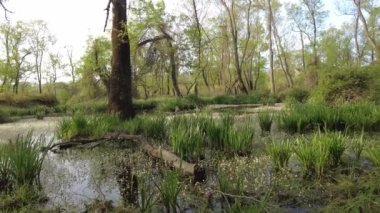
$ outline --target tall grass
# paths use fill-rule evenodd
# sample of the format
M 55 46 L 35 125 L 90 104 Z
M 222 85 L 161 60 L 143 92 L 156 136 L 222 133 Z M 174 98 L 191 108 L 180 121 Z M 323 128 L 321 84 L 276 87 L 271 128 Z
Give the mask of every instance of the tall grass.
M 204 154 L 205 141 L 204 126 L 203 119 L 195 116 L 189 117 L 178 117 L 173 119 L 170 125 L 169 136 L 169 141 L 172 148 L 174 152 L 180 155 L 185 159 L 189 160 L 193 160 L 200 159 Z
M 142 135 L 159 140 L 164 140 L 167 136 L 166 131 L 167 133 L 167 128 L 166 117 L 162 114 L 158 115 L 152 116 L 138 116 L 131 120 L 125 122 L 124 125 L 124 131 L 125 131 L 131 134 L 138 134 Z
M 89 115 L 86 115 L 82 113 L 77 112 L 70 118 L 63 119 L 58 126 L 57 133 L 58 137 L 64 139 L 68 139 L 86 137 L 100 137 L 107 133 L 107 132 L 120 131 L 123 129 L 123 122 L 119 119 L 117 115 L 97 115 L 93 116 Z
M 30 132 L 25 136 L 18 136 L 16 140 L 12 141 L 8 144 L 2 145 L 0 155 L 0 181 L 6 184 L 7 188 L 17 188 L 26 185 L 32 186 L 35 185 L 39 185 L 39 179 L 40 173 L 42 169 L 42 164 L 46 156 L 46 152 L 40 154 L 40 149 L 41 145 L 46 145 L 46 141 L 45 137 L 41 136 L 35 140 L 32 136 L 32 132 Z
M 220 123 L 216 120 L 210 119 L 204 121 L 204 129 L 208 143 L 209 148 L 224 151 L 228 153 L 239 154 L 246 154 L 250 152 L 252 147 L 252 142 L 254 134 L 253 130 L 248 127 L 239 128 L 235 127 L 234 117 L 231 113 L 226 113 L 221 116 Z
M 305 138 L 301 139 L 297 139 L 297 145 L 294 150 L 303 168 L 304 173 L 305 177 L 309 177 L 315 175 L 320 179 L 324 174 L 326 168 L 331 167 L 336 167 L 340 163 L 342 154 L 346 148 L 346 138 L 340 133 L 316 133 L 311 140 Z
M 292 151 L 289 141 L 275 142 L 274 141 L 267 146 L 267 151 L 273 162 L 275 166 L 275 170 L 278 171 L 283 168 L 286 168 L 288 165 L 289 160 L 292 154 Z
M 258 113 L 258 119 L 261 130 L 264 132 L 264 131 L 269 132 L 271 129 L 272 124 L 273 120 L 273 114 L 267 111 L 263 111 Z
M 293 133 L 297 132 L 302 133 L 316 129 L 318 130 L 335 131 L 351 130 L 358 131 L 363 129 L 366 131 L 375 131 L 380 130 L 380 106 L 367 102 L 362 103 L 346 104 L 334 107 L 317 104 L 296 104 L 291 106 L 291 109 L 287 112 L 283 112 L 280 118 L 280 127 L 284 130 Z
M 171 212 L 177 212 L 177 208 L 178 204 L 177 202 L 179 194 L 183 188 L 183 184 L 179 181 L 179 174 L 175 171 L 167 171 L 160 183 L 157 187 L 159 191 L 161 196 L 161 200 L 166 208 L 166 212 L 170 213 Z
M 372 148 L 368 150 L 367 149 L 366 154 L 370 160 L 376 167 L 380 167 L 380 149 L 376 148 Z

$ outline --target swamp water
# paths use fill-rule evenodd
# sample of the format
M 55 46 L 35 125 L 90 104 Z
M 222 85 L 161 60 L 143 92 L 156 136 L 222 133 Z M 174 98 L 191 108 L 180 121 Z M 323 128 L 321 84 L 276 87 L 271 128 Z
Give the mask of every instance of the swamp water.
M 96 148 L 88 150 L 69 150 L 57 154 L 49 152 L 45 159 L 41 176 L 41 181 L 44 192 L 49 199 L 47 206 L 48 209 L 60 209 L 64 211 L 75 212 L 86 210 L 86 204 L 90 204 L 95 200 L 107 200 L 112 201 L 114 205 L 120 204 L 121 200 L 119 188 L 115 175 L 116 165 L 117 158 L 123 157 L 128 154 L 126 150 L 114 148 Z M 32 130 L 34 137 L 39 137 L 42 133 L 47 139 L 47 141 L 54 140 L 56 143 L 55 134 L 56 128 L 59 122 L 63 118 L 57 117 L 48 117 L 43 120 L 29 119 L 24 119 L 13 123 L 9 123 L 0 125 L 0 143 L 4 143 L 10 140 L 16 139 L 19 134 L 25 135 Z

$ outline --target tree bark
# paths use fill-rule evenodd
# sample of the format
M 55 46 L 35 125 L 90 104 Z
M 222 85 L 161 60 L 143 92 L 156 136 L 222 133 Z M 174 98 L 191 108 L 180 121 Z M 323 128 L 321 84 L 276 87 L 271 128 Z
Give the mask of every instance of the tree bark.
M 272 11 L 271 0 L 269 0 L 267 1 L 268 5 L 268 32 L 269 46 L 269 50 L 270 72 L 271 91 L 272 94 L 275 94 L 276 92 L 274 74 L 274 57 L 273 50 L 272 25 L 272 16 L 273 18 Z
M 177 78 L 177 68 L 175 60 L 175 49 L 172 44 L 170 40 L 167 40 L 169 49 L 170 58 L 171 74 L 171 78 L 173 86 L 174 91 L 176 96 L 178 97 L 182 97 L 182 95 L 179 88 Z
M 130 46 L 128 33 L 127 28 L 126 0 L 112 0 L 113 8 L 113 16 L 112 39 L 112 69 L 110 79 L 110 91 L 108 107 L 111 113 L 119 113 L 120 118 L 125 119 L 133 118 L 135 114 L 132 103 L 132 74 L 130 52 Z
M 361 7 L 361 0 L 353 0 L 353 1 L 357 8 L 357 11 L 359 18 L 361 21 L 364 27 L 364 31 L 366 36 L 373 48 L 376 55 L 376 59 L 379 64 L 380 62 L 380 46 L 377 42 L 374 36 L 372 36 L 369 30 L 367 22 L 362 12 Z
M 221 0 L 221 2 L 226 10 L 229 18 L 230 26 L 230 30 L 232 38 L 233 48 L 234 58 L 237 77 L 239 88 L 239 90 L 245 94 L 248 94 L 248 91 L 243 80 L 242 75 L 242 71 L 240 61 L 239 53 L 238 32 L 236 20 L 236 15 L 234 10 L 235 6 L 234 1 L 231 1 L 231 5 L 229 8 L 225 0 Z

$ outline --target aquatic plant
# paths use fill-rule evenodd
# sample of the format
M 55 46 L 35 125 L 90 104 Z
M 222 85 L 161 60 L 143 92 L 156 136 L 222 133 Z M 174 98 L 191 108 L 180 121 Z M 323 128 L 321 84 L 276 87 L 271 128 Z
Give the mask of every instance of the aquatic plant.
M 47 152 L 40 153 L 40 145 L 48 145 L 53 142 L 51 140 L 48 144 L 45 137 L 41 136 L 35 139 L 33 137 L 31 131 L 25 136 L 19 135 L 15 141 L 10 141 L 10 143 L 1 145 L 0 158 L 0 181 L 1 185 L 0 190 L 1 191 L 9 192 L 9 190 L 18 188 L 24 185 L 34 186 L 35 185 L 39 185 L 39 178 L 42 168 L 42 164 L 46 156 Z
M 273 120 L 273 114 L 270 112 L 266 111 L 262 111 L 258 113 L 258 119 L 261 130 L 262 128 L 263 133 L 264 131 L 269 132 L 271 129 L 272 124 Z
M 167 128 L 165 115 L 164 117 L 164 115 L 162 114 L 151 116 L 142 115 L 144 116 L 138 116 L 133 119 L 129 120 L 124 123 L 124 130 L 131 134 L 137 134 L 152 138 L 159 140 L 164 140 L 166 137 Z
M 177 212 L 177 208 L 178 204 L 177 202 L 179 194 L 181 191 L 183 187 L 183 183 L 179 181 L 179 175 L 177 171 L 167 171 L 164 175 L 164 176 L 160 183 L 156 185 L 160 193 L 160 197 L 166 209 L 166 212 L 170 213 L 171 211 L 173 212 Z
M 380 167 L 380 149 L 376 148 L 371 148 L 367 150 L 366 153 L 367 156 L 370 160 L 376 167 Z
M 319 132 L 314 134 L 311 140 L 305 139 L 307 138 L 297 139 L 297 145 L 294 150 L 303 167 L 305 176 L 309 177 L 315 174 L 320 178 L 325 172 L 326 166 L 335 167 L 341 162 L 341 157 L 346 148 L 346 138 L 340 133 L 323 133 Z
M 286 141 L 276 142 L 274 141 L 267 145 L 267 151 L 275 166 L 275 170 L 278 171 L 283 168 L 286 168 L 288 165 L 289 160 L 292 154 L 292 150 L 288 140 Z
M 290 111 L 282 113 L 280 121 L 280 128 L 288 132 L 293 133 L 297 132 L 301 133 L 313 130 L 314 129 L 328 131 L 337 131 L 352 130 L 359 131 L 363 129 L 366 131 L 372 131 L 379 130 L 380 118 L 380 107 L 372 103 L 366 102 L 361 103 L 347 104 L 334 107 L 318 104 L 296 104 L 292 105 Z
M 194 118 L 188 118 L 186 119 L 180 118 L 177 120 L 173 120 L 169 133 L 169 141 L 172 148 L 174 152 L 178 154 L 187 160 L 192 160 L 199 159 L 203 155 L 204 149 L 204 141 L 205 137 L 204 133 L 198 123 L 197 123 L 192 120 Z
M 51 141 L 47 144 L 46 138 L 43 136 L 34 139 L 31 131 L 25 136 L 21 136 L 19 135 L 15 141 L 11 141 L 8 155 L 10 162 L 10 173 L 13 181 L 16 186 L 28 185 L 39 184 L 39 179 L 42 168 L 42 164 L 46 156 L 47 152 L 40 153 L 40 145 L 47 145 L 51 144 L 53 142 Z

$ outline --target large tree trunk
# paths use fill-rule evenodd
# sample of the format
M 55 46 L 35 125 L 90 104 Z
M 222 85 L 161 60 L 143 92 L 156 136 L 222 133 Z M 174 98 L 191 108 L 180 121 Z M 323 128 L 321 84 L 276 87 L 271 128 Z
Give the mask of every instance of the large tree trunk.
M 127 31 L 126 0 L 112 0 L 113 6 L 113 16 L 112 39 L 112 69 L 110 79 L 110 91 L 108 107 L 110 112 L 119 113 L 119 115 L 122 119 L 126 119 L 131 118 L 135 115 L 132 103 L 132 74 L 130 54 L 130 46 L 129 39 Z

